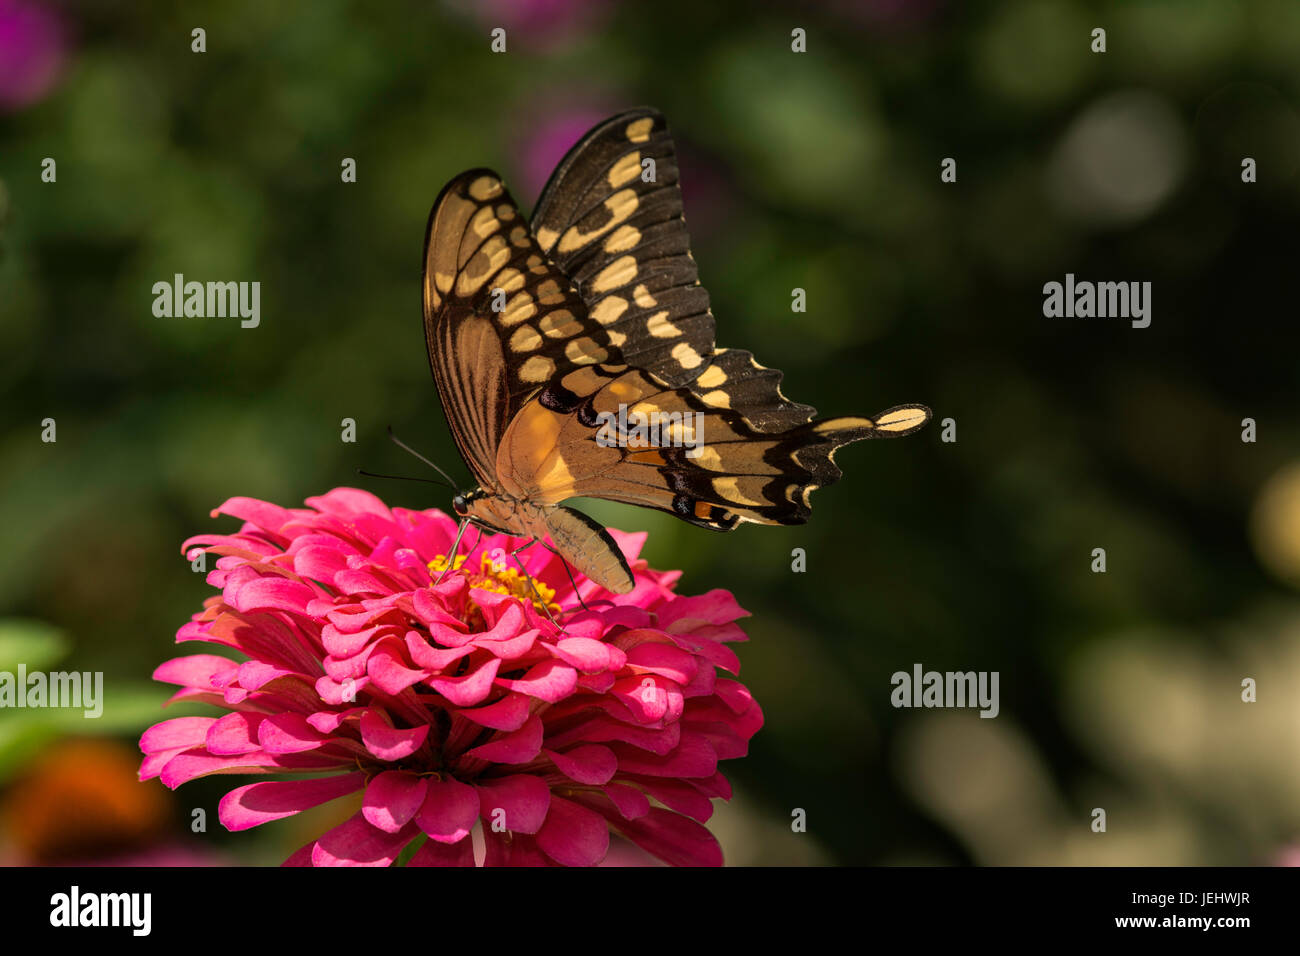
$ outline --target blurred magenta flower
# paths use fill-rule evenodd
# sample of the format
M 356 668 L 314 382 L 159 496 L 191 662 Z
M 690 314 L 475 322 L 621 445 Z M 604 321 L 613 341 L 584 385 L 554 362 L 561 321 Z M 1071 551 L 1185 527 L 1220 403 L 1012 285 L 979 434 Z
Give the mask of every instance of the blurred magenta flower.
M 538 197 L 552 172 L 571 147 L 588 131 L 614 111 L 595 108 L 550 110 L 530 110 L 530 115 L 524 118 L 521 127 L 529 130 L 528 135 L 520 141 L 518 152 L 520 173 L 523 179 L 522 197 Z
M 517 167 L 521 188 L 514 192 L 517 199 L 538 197 L 553 171 L 568 151 L 592 128 L 611 115 L 635 104 L 621 98 L 574 91 L 567 96 L 541 98 L 527 103 L 514 126 L 527 132 L 515 139 L 514 154 L 520 157 Z M 729 172 L 713 157 L 701 152 L 690 143 L 678 142 L 675 150 L 681 188 L 691 234 L 697 241 L 712 234 L 731 220 L 733 204 Z
M 172 699 L 209 702 L 231 711 L 222 717 L 183 717 L 160 723 L 143 734 L 141 780 L 158 776 L 169 787 L 212 773 L 311 773 L 311 779 L 259 782 L 230 791 L 220 803 L 220 819 L 230 831 L 253 827 L 361 791 L 362 810 L 292 855 L 288 865 L 391 865 L 415 841 L 423 840 L 407 865 L 476 865 L 473 831 L 479 832 L 483 865 L 593 865 L 606 857 L 611 829 L 660 860 L 677 865 L 721 864 L 721 849 L 706 827 L 714 798 L 731 796 L 717 761 L 743 756 L 763 717 L 745 686 L 717 672 L 736 673 L 740 664 L 726 643 L 747 639 L 735 621 L 746 614 L 725 590 L 684 598 L 672 590 L 681 572 L 657 572 L 636 558 L 645 536 L 612 532 L 635 570 L 636 587 L 629 595 L 611 595 L 579 575 L 574 583 L 590 610 L 583 610 L 561 561 L 538 545 L 520 555 L 538 590 L 504 558 L 526 539 L 486 535 L 442 577 L 458 525 L 442 512 L 390 509 L 368 492 L 340 487 L 296 509 L 235 497 L 216 510 L 245 520 L 238 533 L 192 537 L 183 549 L 220 556 L 207 580 L 221 589 L 176 637 L 230 647 L 248 658 L 242 663 L 209 653 L 177 658 L 159 667 L 154 678 L 183 687 Z M 548 619 L 537 597 L 563 622 L 563 632 Z
M 66 32 L 56 7 L 47 3 L 35 3 L 28 0 L 0 0 L 0 111 L 16 111 L 40 100 L 51 90 L 61 74 L 66 55 Z

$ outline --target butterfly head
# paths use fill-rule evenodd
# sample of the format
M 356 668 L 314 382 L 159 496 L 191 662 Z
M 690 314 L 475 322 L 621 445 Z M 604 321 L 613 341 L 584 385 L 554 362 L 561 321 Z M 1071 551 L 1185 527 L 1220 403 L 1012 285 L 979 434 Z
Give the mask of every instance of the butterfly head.
M 481 488 L 475 488 L 471 491 L 457 493 L 452 502 L 452 507 L 457 517 L 469 521 L 481 529 L 495 533 L 518 533 L 521 526 L 520 509 L 524 507 L 521 503 L 500 495 L 491 493 Z

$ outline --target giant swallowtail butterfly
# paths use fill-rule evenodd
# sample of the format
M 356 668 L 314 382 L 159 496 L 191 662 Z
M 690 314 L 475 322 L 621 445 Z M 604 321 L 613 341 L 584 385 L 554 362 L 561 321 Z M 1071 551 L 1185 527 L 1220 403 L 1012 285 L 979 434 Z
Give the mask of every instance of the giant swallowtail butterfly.
M 871 417 L 814 418 L 814 408 L 789 401 L 780 391 L 781 372 L 760 366 L 747 351 L 715 347 L 715 323 L 689 247 L 672 141 L 662 114 L 644 107 L 617 115 L 594 127 L 561 161 L 541 194 L 529 225 L 495 172 L 476 168 L 453 179 L 437 198 L 429 219 L 424 253 L 423 314 L 429 361 L 451 432 L 479 487 L 453 501 L 455 513 L 478 528 L 541 540 L 549 536 L 559 554 L 589 578 L 616 593 L 634 587 L 628 563 L 603 527 L 561 502 L 584 495 L 658 509 L 705 528 L 729 531 L 739 523 L 794 524 L 808 520 L 810 493 L 842 476 L 833 459 L 837 448 L 860 439 L 908 435 L 924 425 L 931 413 L 924 405 L 898 405 Z

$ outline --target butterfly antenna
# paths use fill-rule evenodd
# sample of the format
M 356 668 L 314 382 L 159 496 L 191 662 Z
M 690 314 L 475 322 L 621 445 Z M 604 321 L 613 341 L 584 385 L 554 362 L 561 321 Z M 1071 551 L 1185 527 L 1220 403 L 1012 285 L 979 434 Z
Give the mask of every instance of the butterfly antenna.
M 390 438 L 396 445 L 415 457 L 436 471 L 446 479 L 452 489 L 459 493 L 459 489 L 452 478 L 444 470 L 427 458 L 407 445 L 395 435 L 390 424 L 387 430 Z
M 381 474 L 367 471 L 363 469 L 357 469 L 358 474 L 366 477 L 399 480 L 403 480 L 437 484 L 451 488 L 454 492 L 456 489 L 444 481 L 437 479 L 418 477 Z

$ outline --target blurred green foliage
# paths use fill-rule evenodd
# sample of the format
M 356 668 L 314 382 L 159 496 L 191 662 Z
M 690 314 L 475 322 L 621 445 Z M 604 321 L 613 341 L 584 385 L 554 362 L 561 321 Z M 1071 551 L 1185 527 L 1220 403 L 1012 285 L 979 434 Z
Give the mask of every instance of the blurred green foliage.
M 1091 736 L 1116 700 L 1133 721 L 1154 720 L 1131 696 L 1161 700 L 1159 665 L 1136 687 L 1108 678 L 1097 657 L 1151 634 L 1200 661 L 1216 679 L 1184 687 L 1181 707 L 1240 691 L 1230 631 L 1280 649 L 1291 631 L 1259 623 L 1264 609 L 1294 610 L 1295 594 L 1260 568 L 1247 531 L 1259 487 L 1298 452 L 1294 248 L 1298 217 L 1300 8 L 1290 0 L 864 4 L 626 3 L 539 45 L 515 29 L 506 55 L 489 52 L 490 21 L 451 5 L 324 3 L 61 4 L 75 34 L 63 80 L 45 100 L 0 120 L 0 382 L 5 404 L 0 439 L 0 611 L 54 626 L 72 641 L 68 667 L 103 670 L 124 700 L 171 651 L 172 635 L 211 591 L 178 553 L 185 536 L 234 525 L 207 512 L 232 494 L 291 504 L 335 486 L 362 483 L 396 505 L 447 508 L 442 492 L 357 478 L 356 469 L 420 474 L 385 438 L 385 426 L 462 476 L 427 369 L 419 321 L 420 247 L 429 206 L 446 179 L 479 164 L 526 182 L 525 146 L 549 117 L 651 103 L 666 113 L 679 142 L 688 221 L 723 343 L 784 369 L 786 393 L 827 413 L 869 414 L 898 402 L 924 402 L 957 424 L 957 443 L 941 443 L 938 421 L 916 437 L 841 452 L 844 481 L 818 494 L 811 524 L 713 535 L 644 510 L 592 503 L 598 520 L 651 533 L 646 554 L 657 567 L 684 567 L 686 592 L 728 587 L 753 614 L 741 672 L 767 714 L 750 756 L 727 769 L 741 796 L 716 822 L 731 857 L 744 862 L 1022 862 L 1011 796 L 970 828 L 952 794 L 986 793 L 996 779 L 1038 781 L 1063 806 L 1064 831 L 1038 830 L 1034 862 L 1077 861 L 1097 795 L 1144 811 L 1112 821 L 1109 845 L 1127 862 L 1266 862 L 1300 832 L 1300 784 L 1268 769 L 1300 755 L 1300 720 L 1242 740 L 1262 804 L 1135 773 Z M 1182 129 L 1181 173 L 1145 216 L 1102 227 L 1075 217 L 1052 193 L 1053 158 L 1077 116 L 1114 90 L 1153 93 Z M 999 670 L 1004 701 L 997 721 L 891 709 L 889 676 L 918 662 L 939 670 Z M 1041 285 L 1065 276 L 1154 282 L 1154 323 L 1042 318 Z M 151 286 L 172 276 L 261 282 L 262 323 L 153 317 Z M 270 833 L 211 838 L 249 859 L 273 858 Z M 1288 655 L 1264 655 L 1259 710 L 1293 706 L 1268 689 Z M 183 806 L 214 805 L 229 778 L 187 786 Z M 791 809 L 807 810 L 810 834 L 789 834 Z M 1259 183 L 1240 182 L 1241 157 L 1258 159 Z M 808 54 L 790 53 L 791 27 L 808 30 Z M 940 183 L 941 158 L 958 158 L 958 183 Z M 1109 572 L 1089 573 L 1092 548 L 1107 548 Z M 1089 31 L 1107 27 L 1108 52 L 1091 54 Z M 807 289 L 808 313 L 790 313 L 791 288 Z M 1257 419 L 1259 443 L 1242 444 L 1239 421 Z M 39 181 L 44 156 L 58 160 L 57 184 Z M 342 158 L 357 159 L 358 182 L 340 183 Z M 807 549 L 808 572 L 790 572 L 791 549 Z M 342 418 L 358 422 L 357 444 L 339 441 Z M 207 29 L 207 53 L 189 51 L 194 26 Z M 44 417 L 57 419 L 57 444 L 39 440 Z

